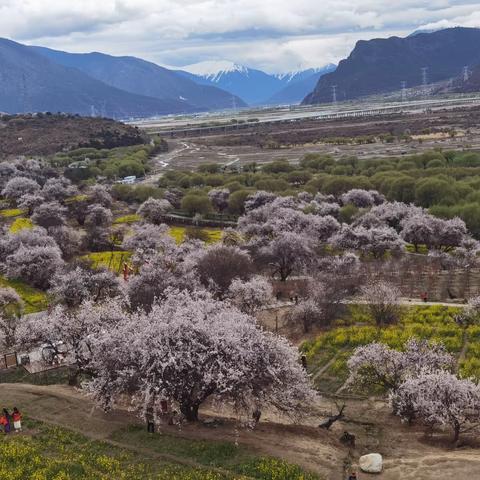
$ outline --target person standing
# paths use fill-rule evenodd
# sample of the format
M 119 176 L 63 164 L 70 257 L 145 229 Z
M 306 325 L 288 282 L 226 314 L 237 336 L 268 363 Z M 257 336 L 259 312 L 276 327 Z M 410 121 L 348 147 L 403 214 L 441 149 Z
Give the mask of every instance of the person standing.
M 19 432 L 22 430 L 21 421 L 21 414 L 17 407 L 14 407 L 12 416 L 13 420 L 14 431 L 18 433 Z
M 6 434 L 10 433 L 11 429 L 11 418 L 10 414 L 6 408 L 4 408 L 2 417 L 4 429 L 5 434 Z

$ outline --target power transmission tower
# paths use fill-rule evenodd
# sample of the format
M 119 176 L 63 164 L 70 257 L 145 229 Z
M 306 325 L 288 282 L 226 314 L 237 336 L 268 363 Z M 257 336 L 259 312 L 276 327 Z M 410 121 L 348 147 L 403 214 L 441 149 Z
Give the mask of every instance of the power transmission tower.
M 463 69 L 463 81 L 467 83 L 470 77 L 470 71 L 468 66 L 464 66 Z
M 422 83 L 423 93 L 426 97 L 427 95 L 428 75 L 428 67 L 423 67 L 421 68 L 422 78 Z
M 95 117 L 96 115 L 96 113 L 94 105 L 91 105 L 91 109 L 90 107 L 91 113 L 91 117 Z
M 337 106 L 337 85 L 334 85 L 331 87 L 332 91 L 332 101 L 333 105 Z
M 402 102 L 405 102 L 407 97 L 406 82 L 407 81 L 402 81 L 401 84 L 401 96 Z
M 237 109 L 236 98 L 233 94 L 232 96 L 232 104 L 234 112 L 235 113 L 237 113 Z

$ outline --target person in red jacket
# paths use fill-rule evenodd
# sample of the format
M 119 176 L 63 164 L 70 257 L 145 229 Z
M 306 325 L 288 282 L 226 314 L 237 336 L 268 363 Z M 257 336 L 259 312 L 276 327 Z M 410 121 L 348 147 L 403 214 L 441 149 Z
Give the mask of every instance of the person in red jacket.
M 4 433 L 6 434 L 10 433 L 11 429 L 11 417 L 7 409 L 4 408 L 3 411 L 2 415 L 0 417 L 0 424 L 1 426 L 2 424 Z
M 18 433 L 19 432 L 22 430 L 21 419 L 22 419 L 21 414 L 17 407 L 14 407 L 12 416 L 13 420 L 14 431 Z

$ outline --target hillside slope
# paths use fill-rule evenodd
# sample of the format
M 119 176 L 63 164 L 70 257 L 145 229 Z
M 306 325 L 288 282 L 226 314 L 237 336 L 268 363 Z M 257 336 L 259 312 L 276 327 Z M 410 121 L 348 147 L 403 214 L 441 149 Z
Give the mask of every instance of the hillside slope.
M 24 155 L 47 155 L 80 147 L 109 148 L 142 144 L 148 140 L 138 128 L 126 125 L 112 120 L 99 118 L 81 117 L 74 115 L 48 115 L 41 114 L 35 115 L 0 116 L 0 157 Z
M 353 99 L 368 95 L 398 90 L 403 80 L 410 87 L 421 85 L 423 81 L 422 68 L 426 67 L 427 83 L 435 83 L 458 76 L 465 65 L 472 66 L 480 63 L 480 29 L 457 27 L 429 33 L 422 33 L 404 38 L 393 37 L 386 39 L 376 39 L 368 41 L 359 41 L 348 58 L 341 61 L 335 72 L 323 76 L 311 94 L 304 99 L 303 104 L 332 102 L 332 86 L 336 86 L 338 100 Z
M 231 108 L 232 102 L 232 94 L 214 86 L 200 85 L 185 77 L 153 63 L 134 57 L 116 57 L 96 52 L 83 54 L 76 54 L 53 50 L 42 47 L 30 47 L 36 52 L 56 63 L 68 67 L 75 68 L 90 76 L 106 84 L 131 93 L 155 98 L 168 101 L 183 102 L 193 106 L 197 110 L 207 110 Z M 245 102 L 238 97 L 236 101 L 238 106 L 246 106 Z
M 28 47 L 6 39 L 0 39 L 0 110 L 7 113 L 40 112 L 50 111 L 55 112 L 77 113 L 83 115 L 99 114 L 114 118 L 143 117 L 175 112 L 195 111 L 196 108 L 181 100 L 160 100 L 126 92 L 94 79 L 75 69 L 56 64 Z

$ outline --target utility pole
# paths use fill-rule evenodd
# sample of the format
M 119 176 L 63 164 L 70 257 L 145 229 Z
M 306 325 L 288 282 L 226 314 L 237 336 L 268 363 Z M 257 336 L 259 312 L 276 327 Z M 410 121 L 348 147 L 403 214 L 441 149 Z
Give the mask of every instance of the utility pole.
M 407 97 L 406 85 L 406 81 L 402 81 L 401 84 L 401 96 L 402 102 L 405 102 Z

